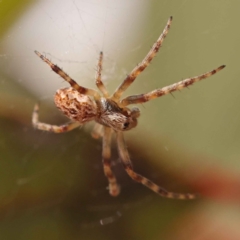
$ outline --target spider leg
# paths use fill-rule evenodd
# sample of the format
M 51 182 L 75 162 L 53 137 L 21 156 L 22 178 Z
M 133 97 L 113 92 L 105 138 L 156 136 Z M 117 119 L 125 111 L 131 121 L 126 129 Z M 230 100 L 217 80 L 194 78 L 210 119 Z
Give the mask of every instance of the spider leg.
M 140 64 L 138 64 L 124 80 L 116 90 L 113 95 L 112 98 L 114 100 L 118 100 L 126 89 L 132 84 L 137 77 L 150 63 L 158 51 L 162 44 L 168 32 L 172 21 L 172 17 L 170 17 L 162 33 L 155 43 L 154 44 L 148 53 L 145 57 Z
M 123 165 L 126 171 L 131 178 L 136 181 L 143 184 L 144 185 L 161 196 L 163 197 L 175 199 L 192 199 L 197 198 L 195 194 L 186 193 L 186 194 L 170 192 L 159 186 L 154 183 L 148 179 L 137 173 L 133 170 L 133 168 L 125 143 L 123 135 L 123 132 L 117 132 L 117 141 L 119 154 Z
M 211 71 L 201 75 L 195 77 L 189 78 L 186 79 L 168 86 L 164 87 L 163 88 L 154 90 L 148 93 L 144 94 L 135 95 L 124 98 L 121 102 L 122 107 L 123 106 L 126 106 L 132 104 L 137 104 L 146 102 L 151 100 L 168 94 L 173 92 L 177 90 L 180 90 L 193 84 L 194 83 L 207 78 L 215 74 L 221 70 L 226 66 L 224 65 L 221 66 Z
M 82 125 L 78 122 L 73 122 L 58 126 L 54 125 L 52 125 L 45 123 L 39 122 L 39 106 L 37 103 L 34 107 L 33 113 L 32 116 L 32 123 L 35 128 L 46 131 L 57 133 L 61 133 L 70 131 L 80 126 Z
M 103 137 L 103 126 L 101 124 L 95 123 L 94 127 L 91 133 L 91 136 L 96 139 L 101 138 L 99 137 Z
M 102 69 L 103 53 L 104 52 L 100 52 L 99 60 L 98 62 L 96 76 L 96 84 L 98 88 L 103 94 L 105 98 L 109 96 L 108 91 L 107 92 L 106 88 L 103 83 L 101 77 Z
M 109 191 L 110 195 L 115 196 L 116 196 L 120 193 L 120 189 L 117 183 L 116 177 L 114 175 L 111 168 L 111 163 L 110 159 L 111 155 L 111 143 L 112 129 L 107 127 L 104 127 L 103 142 L 102 160 L 103 164 L 104 173 L 108 180 L 109 184 Z
M 93 96 L 95 99 L 99 99 L 100 97 L 99 93 L 96 91 L 95 90 L 86 88 L 79 85 L 67 74 L 61 69 L 56 65 L 54 64 L 47 58 L 37 51 L 34 51 L 36 54 L 38 56 L 51 67 L 54 72 L 56 73 L 66 81 L 75 89 L 80 93 L 82 94 L 89 95 Z

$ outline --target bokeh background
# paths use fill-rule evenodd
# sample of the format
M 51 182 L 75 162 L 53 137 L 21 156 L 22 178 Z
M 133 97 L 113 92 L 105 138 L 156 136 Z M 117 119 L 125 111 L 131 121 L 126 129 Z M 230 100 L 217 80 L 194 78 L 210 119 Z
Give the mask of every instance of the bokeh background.
M 189 0 L 170 1 L 166 0 L 100 1 L 56 1 L 30 1 L 2 0 L 0 4 L 0 170 L 0 239 L 98 239 L 146 239 L 211 240 L 240 239 L 240 174 L 239 75 L 239 14 L 240 2 L 236 0 L 225 1 Z M 223 64 L 228 66 L 216 75 L 180 92 L 140 105 L 142 115 L 137 128 L 125 134 L 128 148 L 136 170 L 171 191 L 200 193 L 201 197 L 193 201 L 183 201 L 163 199 L 139 184 L 135 183 L 127 176 L 119 162 L 115 144 L 113 144 L 113 167 L 122 189 L 121 194 L 116 198 L 111 197 L 106 189 L 107 181 L 103 173 L 101 162 L 101 139 L 93 139 L 90 134 L 93 125 L 90 124 L 72 132 L 58 135 L 34 130 L 31 125 L 31 114 L 35 102 L 41 101 L 40 120 L 57 125 L 68 121 L 54 106 L 52 97 L 57 89 L 68 85 L 54 73 L 34 54 L 34 50 L 40 51 L 61 67 L 80 84 L 94 89 L 94 79 L 99 50 L 104 52 L 103 79 L 108 88 L 112 92 L 132 68 L 143 58 L 162 30 L 171 14 L 174 18 L 170 31 L 158 55 L 124 95 L 143 93 L 210 70 Z

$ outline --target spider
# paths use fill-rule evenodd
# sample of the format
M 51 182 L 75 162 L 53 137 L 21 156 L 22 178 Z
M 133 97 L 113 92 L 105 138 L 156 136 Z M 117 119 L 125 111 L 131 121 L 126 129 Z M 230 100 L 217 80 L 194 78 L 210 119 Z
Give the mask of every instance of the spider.
M 113 94 L 110 96 L 101 78 L 102 69 L 103 53 L 100 52 L 95 79 L 96 84 L 103 96 L 96 90 L 86 88 L 77 84 L 74 80 L 61 69 L 44 56 L 37 51 L 34 52 L 46 63 L 50 66 L 55 73 L 56 73 L 71 85 L 70 87 L 57 90 L 54 100 L 56 105 L 72 122 L 58 126 L 39 122 L 39 108 L 38 104 L 35 105 L 32 117 L 32 122 L 34 127 L 41 130 L 57 133 L 67 132 L 76 128 L 88 122 L 93 120 L 98 123 L 94 128 L 93 134 L 97 137 L 101 136 L 103 140 L 102 159 L 104 173 L 108 181 L 108 187 L 110 195 L 115 196 L 119 195 L 120 189 L 115 176 L 111 168 L 111 138 L 114 131 L 116 133 L 116 137 L 119 155 L 124 168 L 129 176 L 134 180 L 144 185 L 156 193 L 163 197 L 177 199 L 194 199 L 197 195 L 188 193 L 178 193 L 170 192 L 159 186 L 147 178 L 134 171 L 124 139 L 123 132 L 136 127 L 140 116 L 140 110 L 135 107 L 131 109 L 127 105 L 143 103 L 168 94 L 186 87 L 196 82 L 214 75 L 225 67 L 225 64 L 219 67 L 201 75 L 186 79 L 168 86 L 143 94 L 135 95 L 120 99 L 123 93 L 134 81 L 137 77 L 150 63 L 158 51 L 167 35 L 172 21 L 172 17 L 170 17 L 162 33 L 140 64 L 136 66 L 118 87 Z

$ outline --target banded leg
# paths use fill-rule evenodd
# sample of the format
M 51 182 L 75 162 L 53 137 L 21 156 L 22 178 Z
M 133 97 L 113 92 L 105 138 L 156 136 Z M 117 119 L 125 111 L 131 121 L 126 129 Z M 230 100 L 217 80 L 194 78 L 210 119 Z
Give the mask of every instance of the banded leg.
M 39 106 L 37 103 L 34 107 L 33 113 L 32 116 L 32 123 L 34 127 L 35 128 L 41 130 L 57 133 L 61 133 L 70 131 L 82 125 L 78 122 L 73 122 L 58 126 L 56 125 L 52 125 L 45 123 L 39 122 Z
M 211 71 L 201 75 L 191 78 L 186 79 L 168 86 L 164 87 L 163 88 L 154 90 L 148 93 L 144 94 L 135 95 L 124 98 L 121 102 L 122 107 L 123 106 L 126 106 L 132 104 L 137 104 L 146 102 L 151 100 L 168 94 L 173 92 L 177 90 L 180 90 L 193 84 L 194 83 L 207 78 L 215 74 L 221 70 L 226 66 L 224 65 L 221 66 Z
M 124 167 L 129 176 L 134 180 L 140 183 L 141 183 L 153 191 L 161 196 L 166 198 L 179 199 L 192 199 L 196 198 L 196 195 L 188 193 L 184 194 L 180 193 L 169 192 L 163 188 L 157 185 L 148 179 L 139 174 L 134 171 L 132 165 L 125 143 L 123 136 L 123 132 L 117 132 L 117 141 L 119 154 Z
M 96 84 L 98 88 L 103 94 L 105 98 L 109 96 L 108 92 L 105 87 L 102 81 L 101 77 L 102 69 L 103 53 L 104 52 L 100 52 L 99 60 L 98 62 L 96 76 Z
M 120 187 L 118 186 L 116 178 L 113 173 L 111 167 L 111 163 L 110 159 L 111 155 L 111 143 L 112 129 L 107 127 L 104 127 L 103 142 L 103 148 L 102 157 L 104 173 L 108 180 L 109 186 L 109 191 L 110 195 L 115 196 L 117 196 L 120 192 Z
M 172 20 L 172 17 L 170 17 L 162 33 L 155 43 L 154 44 L 148 53 L 145 57 L 140 64 L 137 65 L 125 79 L 121 85 L 117 88 L 112 97 L 113 100 L 118 100 L 126 89 L 129 87 L 140 73 L 145 70 L 145 69 L 150 63 L 155 56 L 162 44 L 164 39 L 165 39 L 168 32 L 169 31 Z
M 95 90 L 86 88 L 79 85 L 67 74 L 60 68 L 56 65 L 54 64 L 48 59 L 40 53 L 38 51 L 34 51 L 36 54 L 37 55 L 52 68 L 52 70 L 56 73 L 66 81 L 75 89 L 80 93 L 82 94 L 89 95 L 93 96 L 95 99 L 99 99 L 100 97 L 99 93 L 96 91 Z

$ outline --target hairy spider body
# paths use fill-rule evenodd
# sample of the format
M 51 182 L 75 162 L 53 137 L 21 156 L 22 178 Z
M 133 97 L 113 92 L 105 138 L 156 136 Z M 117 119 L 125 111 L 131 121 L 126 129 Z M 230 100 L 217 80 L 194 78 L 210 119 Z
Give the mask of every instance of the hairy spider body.
M 134 106 L 131 110 L 127 105 L 143 103 L 189 86 L 196 82 L 214 75 L 225 67 L 225 64 L 208 72 L 195 77 L 189 78 L 160 89 L 156 89 L 148 93 L 130 96 L 120 100 L 121 96 L 126 89 L 132 84 L 137 77 L 150 63 L 158 51 L 169 30 L 172 21 L 172 17 L 170 17 L 162 33 L 140 64 L 136 66 L 118 87 L 112 96 L 109 96 L 108 92 L 103 83 L 101 78 L 103 54 L 104 53 L 100 52 L 96 77 L 96 84 L 103 96 L 95 90 L 86 88 L 79 85 L 61 69 L 40 53 L 35 51 L 38 56 L 51 67 L 54 72 L 55 72 L 71 85 L 71 87 L 57 90 L 55 97 L 55 105 L 73 122 L 59 126 L 39 122 L 39 105 L 35 105 L 32 117 L 33 126 L 38 129 L 58 133 L 66 132 L 76 128 L 85 123 L 93 120 L 97 122 L 92 134 L 95 138 L 102 137 L 103 141 L 102 160 L 104 173 L 108 180 L 109 186 L 109 193 L 113 196 L 118 196 L 120 189 L 115 176 L 111 168 L 111 141 L 112 133 L 115 132 L 117 141 L 119 155 L 122 163 L 128 175 L 134 180 L 142 184 L 163 197 L 179 199 L 194 199 L 197 195 L 188 193 L 178 193 L 170 192 L 159 186 L 143 176 L 134 171 L 123 136 L 123 132 L 131 129 L 137 126 L 138 119 L 140 116 L 140 110 Z
M 133 108 L 133 110 L 128 109 L 130 108 L 125 107 L 121 108 L 116 102 L 109 98 L 110 99 L 102 98 L 98 101 L 96 101 L 98 106 L 99 111 L 99 115 L 96 121 L 101 124 L 107 127 L 109 127 L 116 131 L 124 131 L 129 130 L 137 126 L 137 119 L 140 115 L 140 112 L 138 108 Z
M 98 114 L 97 105 L 89 96 L 81 94 L 79 92 L 72 88 L 64 88 L 57 90 L 57 91 L 54 98 L 55 103 L 59 110 L 63 112 L 66 116 L 72 120 L 77 121 L 81 124 L 94 120 Z
M 69 118 L 74 121 L 77 121 L 81 124 L 94 120 L 99 123 L 107 127 L 109 127 L 117 131 L 125 131 L 130 129 L 136 127 L 137 123 L 137 119 L 136 118 L 140 116 L 140 111 L 136 108 L 130 109 L 126 107 L 121 108 L 115 101 L 101 97 L 99 100 L 94 101 L 89 96 L 81 94 L 73 88 L 64 88 L 57 90 L 55 95 L 54 100 L 57 107 L 61 111 Z

